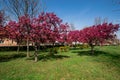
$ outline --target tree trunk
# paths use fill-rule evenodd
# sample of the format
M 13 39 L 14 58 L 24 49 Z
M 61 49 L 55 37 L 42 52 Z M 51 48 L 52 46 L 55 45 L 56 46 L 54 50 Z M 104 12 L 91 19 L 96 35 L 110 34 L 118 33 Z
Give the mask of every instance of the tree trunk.
M 20 46 L 20 44 L 18 42 L 17 54 L 19 54 Z
M 52 47 L 50 51 L 50 56 L 54 56 L 55 52 L 54 54 L 54 44 L 53 42 Z
M 39 61 L 38 60 L 38 56 L 37 49 L 37 44 L 35 44 L 35 54 L 34 52 L 35 62 Z
M 29 51 L 29 39 L 27 37 L 27 58 L 31 57 L 30 56 Z
M 94 52 L 94 47 L 95 46 L 91 45 L 91 53 L 93 56 Z

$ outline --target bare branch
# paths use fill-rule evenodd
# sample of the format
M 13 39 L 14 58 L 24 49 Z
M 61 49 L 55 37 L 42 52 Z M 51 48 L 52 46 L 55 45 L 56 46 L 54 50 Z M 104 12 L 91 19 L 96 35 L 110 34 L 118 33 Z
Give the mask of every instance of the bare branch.
M 42 1 L 40 0 L 3 0 L 3 4 L 0 4 L 6 7 L 4 8 L 8 9 L 6 11 L 10 13 L 16 17 L 18 19 L 20 16 L 28 14 L 26 15 L 29 15 L 29 17 L 33 18 L 33 17 L 38 15 L 42 10 Z

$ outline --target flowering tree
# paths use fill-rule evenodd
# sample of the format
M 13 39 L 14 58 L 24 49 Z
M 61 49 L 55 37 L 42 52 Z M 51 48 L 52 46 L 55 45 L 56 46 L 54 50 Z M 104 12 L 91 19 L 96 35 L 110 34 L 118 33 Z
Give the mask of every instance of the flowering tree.
M 23 40 L 23 39 L 27 41 L 27 46 L 29 45 L 29 41 L 33 42 L 35 47 L 35 61 L 39 60 L 37 58 L 37 47 L 41 44 L 48 44 L 46 43 L 53 44 L 53 46 L 55 42 L 60 39 L 60 33 L 66 32 L 66 30 L 68 26 L 67 24 L 62 24 L 62 20 L 53 13 L 42 13 L 36 18 L 32 18 L 34 19 L 29 18 L 29 16 L 25 15 L 26 16 L 21 16 L 18 21 L 19 22 L 11 21 L 8 23 L 6 29 L 7 27 L 6 31 L 7 30 L 9 34 L 9 38 L 15 40 L 18 44 L 19 46 L 20 44 Z M 19 47 L 18 50 L 19 52 Z M 27 56 L 28 58 L 28 53 Z
M 27 44 L 27 57 L 29 58 L 30 57 L 29 50 L 29 44 L 30 36 L 30 32 L 32 28 L 31 26 L 32 24 L 32 20 L 26 13 L 26 15 L 19 17 L 18 23 L 22 29 L 22 33 L 24 34 L 24 37 L 27 43 L 26 46 Z
M 69 26 L 66 22 L 65 24 L 61 24 L 59 28 L 59 34 L 60 36 L 57 41 L 63 44 L 63 45 L 68 42 L 68 36 L 69 30 Z
M 6 35 L 5 26 L 4 28 L 1 24 L 0 26 L 0 40 L 4 39 L 6 36 Z
M 9 37 L 8 38 L 13 40 L 17 42 L 18 46 L 17 53 L 19 53 L 20 43 L 23 41 L 24 37 L 23 31 L 24 29 L 19 25 L 20 24 L 14 21 L 10 21 L 7 25 L 6 27 L 7 33 Z
M 119 25 L 113 25 L 112 23 L 108 24 L 106 23 L 102 23 L 104 24 L 89 27 L 85 28 L 84 29 L 80 31 L 80 35 L 79 40 L 84 43 L 88 43 L 91 48 L 91 52 L 93 55 L 94 51 L 93 50 L 95 45 L 99 43 L 103 43 L 104 41 L 109 39 L 113 39 L 115 35 L 115 32 L 118 31 Z
M 74 31 L 70 31 L 68 35 L 68 42 L 71 42 L 69 43 L 74 42 L 75 42 L 75 46 L 77 41 L 78 43 L 79 39 L 79 30 L 72 30 Z
M 35 48 L 35 55 L 34 53 L 35 58 L 35 62 L 39 59 L 37 57 L 38 55 L 37 50 L 37 46 L 41 44 L 42 43 L 43 44 L 50 43 L 48 44 L 53 44 L 53 46 L 55 42 L 59 39 L 60 35 L 59 29 L 61 22 L 62 22 L 60 18 L 58 17 L 53 13 L 41 13 L 38 17 L 38 18 L 33 19 L 32 25 L 32 29 L 30 33 L 31 37 L 31 41 L 34 42 Z
M 7 33 L 9 36 L 9 38 L 17 42 L 18 46 L 18 50 L 17 51 L 19 52 L 20 43 L 24 40 L 23 39 L 27 42 L 27 57 L 29 57 L 29 41 L 30 37 L 29 33 L 30 35 L 31 25 L 31 19 L 26 15 L 20 17 L 19 18 L 18 22 L 14 21 L 10 21 L 6 26 L 6 29 L 8 33 Z

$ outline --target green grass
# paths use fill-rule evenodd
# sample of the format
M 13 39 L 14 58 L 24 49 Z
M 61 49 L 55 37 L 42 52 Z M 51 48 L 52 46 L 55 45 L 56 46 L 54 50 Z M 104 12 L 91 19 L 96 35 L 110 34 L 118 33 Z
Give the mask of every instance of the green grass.
M 0 57 L 2 58 L 0 61 L 0 80 L 120 80 L 120 46 L 103 46 L 101 47 L 96 47 L 95 50 L 95 55 L 89 55 L 89 49 L 77 50 L 71 50 L 68 52 L 60 52 L 55 56 L 51 57 L 46 55 L 46 53 L 44 54 L 43 53 L 40 55 L 43 55 L 38 58 L 40 59 L 39 61 L 35 63 L 32 59 L 27 60 L 25 57 L 25 52 L 21 52 L 22 56 L 19 55 L 14 52 L 0 52 Z M 3 58 L 6 57 L 7 55 L 7 58 Z M 13 56 L 16 55 L 18 56 Z M 32 51 L 31 53 L 33 53 Z M 42 56 L 44 55 L 44 57 Z M 5 59 L 7 60 L 4 60 Z

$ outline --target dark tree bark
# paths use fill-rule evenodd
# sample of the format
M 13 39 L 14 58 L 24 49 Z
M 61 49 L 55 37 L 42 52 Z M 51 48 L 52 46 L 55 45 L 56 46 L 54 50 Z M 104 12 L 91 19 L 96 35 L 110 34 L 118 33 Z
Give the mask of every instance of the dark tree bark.
M 93 43 L 89 43 L 89 45 L 91 48 L 91 55 L 94 55 L 94 47 Z
M 34 58 L 36 59 L 34 59 L 36 63 L 38 60 L 38 53 L 37 44 L 36 42 L 34 48 L 35 46 Z
M 17 54 L 19 54 L 20 48 L 20 44 L 18 42 Z
M 27 37 L 27 58 L 31 57 L 30 56 L 29 51 L 29 39 Z
M 91 54 L 94 55 L 94 46 L 92 44 L 91 49 Z

